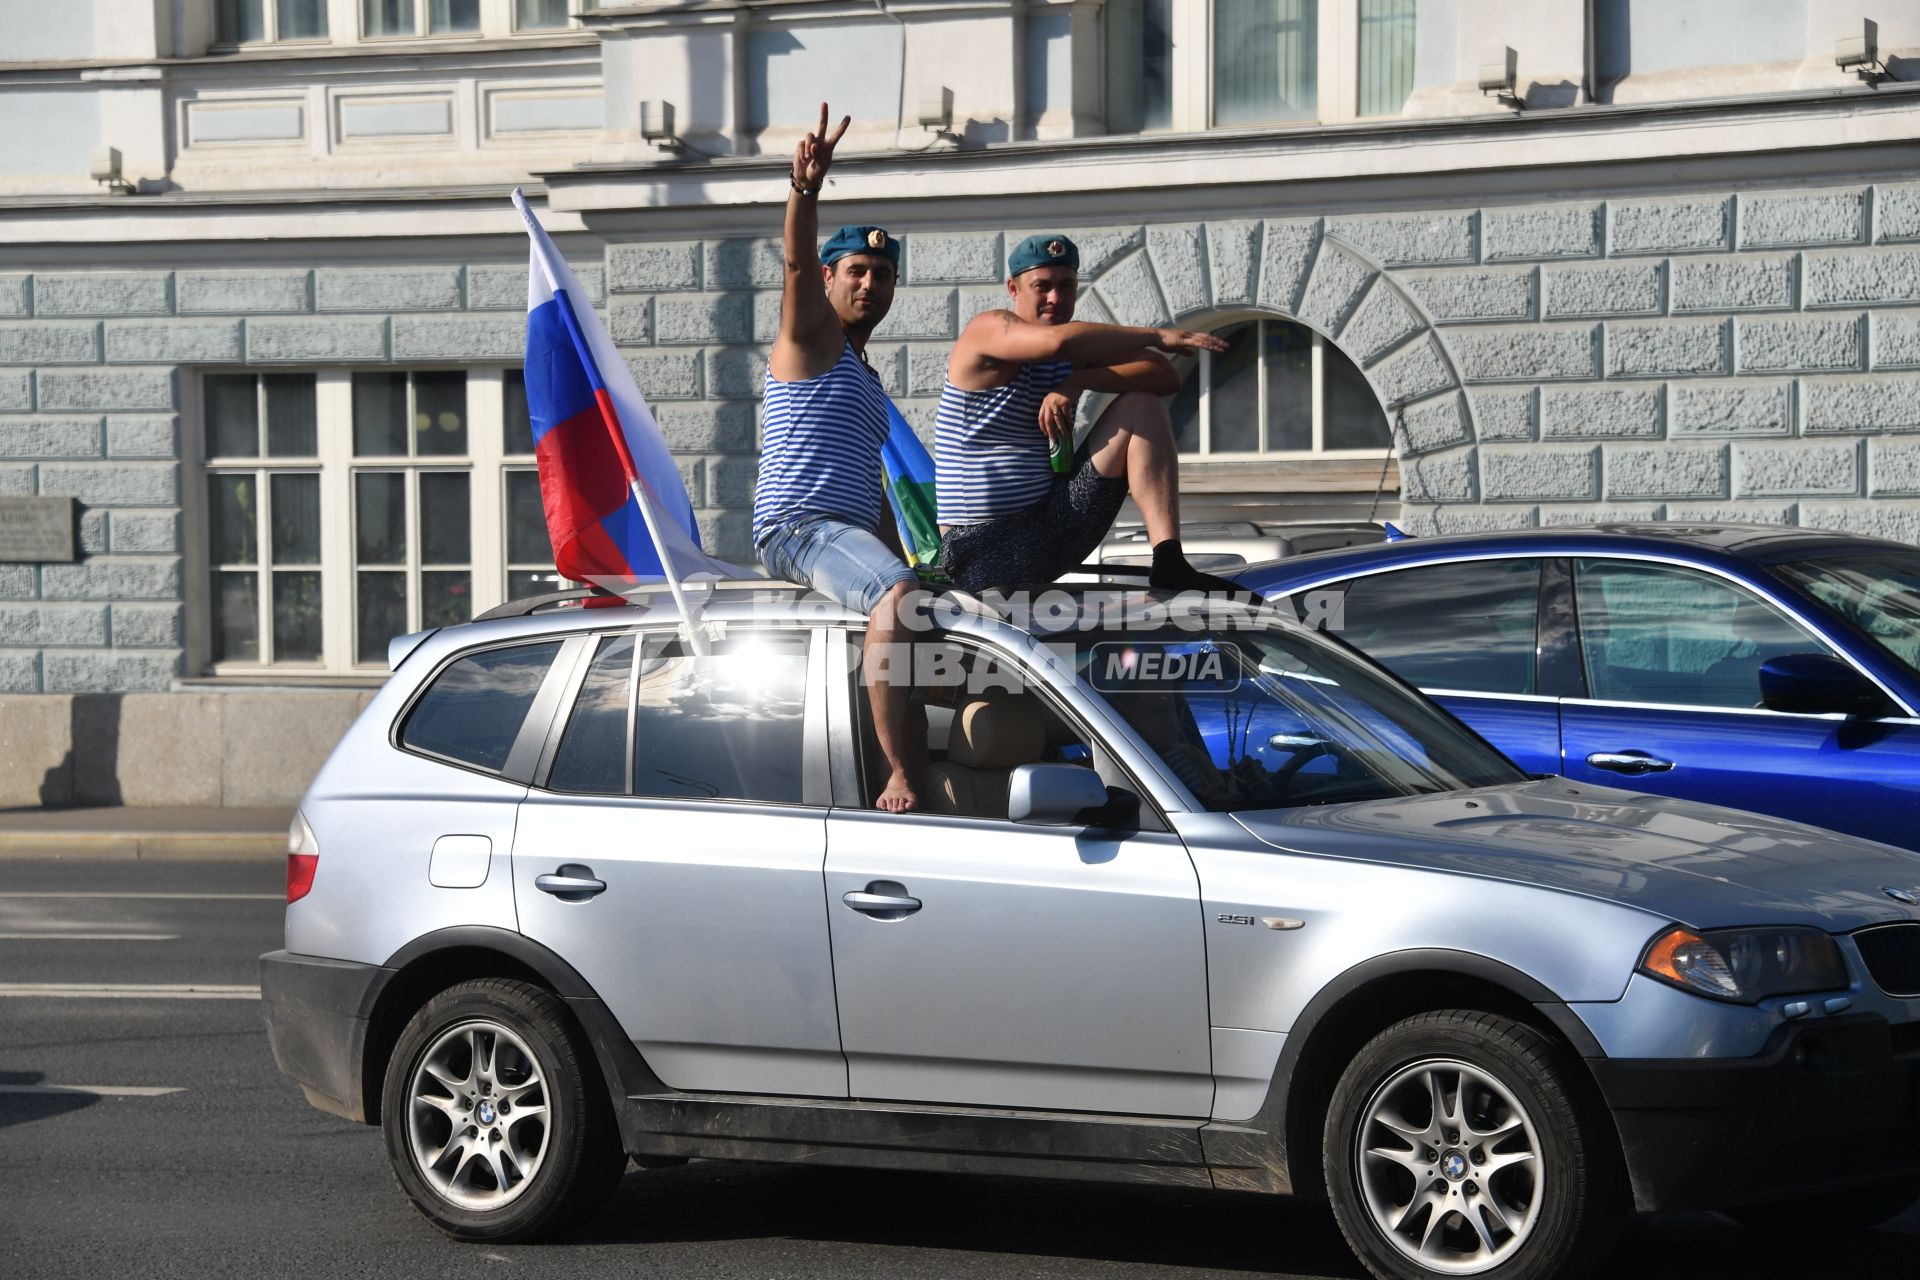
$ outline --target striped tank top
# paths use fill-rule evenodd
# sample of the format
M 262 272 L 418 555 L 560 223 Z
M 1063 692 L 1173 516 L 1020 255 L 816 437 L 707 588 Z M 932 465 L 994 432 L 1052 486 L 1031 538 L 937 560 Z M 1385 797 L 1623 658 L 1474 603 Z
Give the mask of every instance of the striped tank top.
M 936 483 L 939 522 L 945 526 L 978 523 L 1017 511 L 1045 496 L 1052 483 L 1048 440 L 1038 426 L 1038 411 L 1047 393 L 1065 381 L 1074 366 L 1069 362 L 1026 363 L 1008 384 L 987 390 L 965 391 L 946 381 L 938 405 L 936 423 Z
M 849 341 L 836 364 L 824 374 L 803 381 L 779 381 L 767 372 L 764 395 L 764 438 L 755 493 L 752 536 L 757 548 L 776 526 L 808 516 L 830 515 L 872 531 L 879 527 L 882 499 L 880 451 L 889 433 L 888 402 L 877 374 L 865 365 Z

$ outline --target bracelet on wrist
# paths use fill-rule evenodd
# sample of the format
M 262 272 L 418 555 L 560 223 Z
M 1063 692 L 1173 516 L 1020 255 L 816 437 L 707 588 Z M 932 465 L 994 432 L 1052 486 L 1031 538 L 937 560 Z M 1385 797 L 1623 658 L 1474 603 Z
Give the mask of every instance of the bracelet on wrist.
M 810 188 L 803 186 L 800 181 L 790 174 L 789 181 L 791 188 L 796 192 L 804 196 L 818 196 L 820 188 Z

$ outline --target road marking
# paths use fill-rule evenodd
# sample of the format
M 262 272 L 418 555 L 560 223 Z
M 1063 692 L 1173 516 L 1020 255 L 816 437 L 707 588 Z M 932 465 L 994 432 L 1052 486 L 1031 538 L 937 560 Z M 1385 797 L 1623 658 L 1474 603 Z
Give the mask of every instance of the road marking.
M 72 941 L 142 941 L 149 942 L 178 940 L 181 935 L 153 933 L 82 933 L 60 932 L 0 932 L 0 941 L 36 941 L 49 940 Z
M 159 1097 L 186 1091 L 183 1087 L 84 1085 L 34 1085 L 0 1084 L 0 1094 L 49 1095 L 89 1095 L 107 1097 Z
M 116 899 L 139 900 L 186 900 L 195 901 L 236 900 L 285 902 L 285 893 L 210 893 L 83 891 L 74 892 L 54 891 L 0 891 L 0 899 Z
M 0 997 L 194 999 L 260 999 L 261 989 L 257 986 L 206 984 L 98 984 L 19 983 L 0 985 Z

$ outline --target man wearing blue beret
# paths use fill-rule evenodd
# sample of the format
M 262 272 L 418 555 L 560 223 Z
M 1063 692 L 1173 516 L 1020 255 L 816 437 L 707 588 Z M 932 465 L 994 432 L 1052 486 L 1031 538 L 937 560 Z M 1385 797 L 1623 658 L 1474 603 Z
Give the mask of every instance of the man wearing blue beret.
M 755 495 L 752 531 L 758 557 L 774 576 L 808 584 L 868 617 L 862 671 L 871 690 L 877 736 L 891 774 L 876 803 L 883 810 L 900 813 L 918 806 L 914 778 L 924 760 L 924 731 L 917 749 L 909 732 L 908 688 L 889 679 L 891 657 L 906 638 L 898 611 L 916 576 L 904 561 L 884 497 L 880 451 L 889 433 L 888 398 L 864 354 L 871 332 L 886 316 L 893 298 L 900 253 L 898 244 L 882 227 L 843 226 L 817 251 L 817 197 L 850 116 L 828 137 L 828 109 L 822 104 L 819 131 L 805 135 L 796 149 L 784 224 L 784 287 L 779 329 L 769 360 L 764 393 L 764 438 Z
M 951 353 L 937 413 L 936 462 L 942 567 L 960 587 L 974 592 L 1048 583 L 1077 566 L 1101 543 L 1129 493 L 1145 519 L 1153 554 L 1150 583 L 1171 590 L 1238 590 L 1234 585 L 1192 568 L 1180 548 L 1176 449 L 1164 397 L 1179 391 L 1180 377 L 1160 352 L 1223 351 L 1226 343 L 1214 335 L 1189 330 L 1075 322 L 1079 250 L 1065 235 L 1028 236 L 1009 255 L 1009 309 L 982 313 L 967 325 Z M 1077 399 L 1088 390 L 1117 395 L 1084 443 L 1069 457 Z M 1050 463 L 1050 443 L 1062 441 L 1061 466 Z

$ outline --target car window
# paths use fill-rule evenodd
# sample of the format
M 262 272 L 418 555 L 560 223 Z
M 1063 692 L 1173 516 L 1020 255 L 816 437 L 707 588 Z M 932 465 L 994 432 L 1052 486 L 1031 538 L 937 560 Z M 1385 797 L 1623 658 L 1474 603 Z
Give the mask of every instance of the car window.
M 1094 767 L 1094 752 L 1088 734 L 1032 688 L 1029 675 L 1017 664 L 997 654 L 945 639 L 914 644 L 913 668 L 914 700 L 924 713 L 927 728 L 928 792 L 922 799 L 925 811 L 961 816 L 1005 819 L 1009 778 L 1013 768 L 1026 763 L 1063 763 Z M 851 682 L 864 731 L 865 803 L 871 808 L 889 773 L 873 732 L 870 691 L 855 672 Z
M 1766 660 L 1789 653 L 1828 652 L 1822 642 L 1747 589 L 1691 569 L 1631 561 L 1577 560 L 1575 571 L 1579 627 L 1590 695 L 1605 700 L 1752 709 L 1760 704 L 1759 669 Z
M 533 701 L 561 644 L 557 641 L 486 650 L 460 658 L 444 669 L 415 705 L 402 730 L 401 745 L 496 772 L 503 768 Z
M 806 640 L 805 635 L 744 635 L 713 644 L 711 653 L 698 655 L 678 639 L 649 638 L 643 647 L 634 717 L 632 791 L 639 796 L 751 800 L 780 804 L 803 803 Z
M 1834 556 L 1773 566 L 1773 573 L 1797 585 L 1848 620 L 1914 673 L 1920 674 L 1920 553 L 1905 551 L 1875 551 Z
M 546 783 L 551 790 L 603 794 L 623 794 L 626 790 L 626 746 L 636 640 L 633 634 L 602 637 L 567 722 Z
M 1541 563 L 1536 559 L 1504 559 L 1424 566 L 1352 579 L 1345 587 L 1342 609 L 1330 613 L 1329 626 L 1337 619 L 1341 637 L 1415 686 L 1426 688 L 1518 694 L 1536 693 L 1537 606 Z

